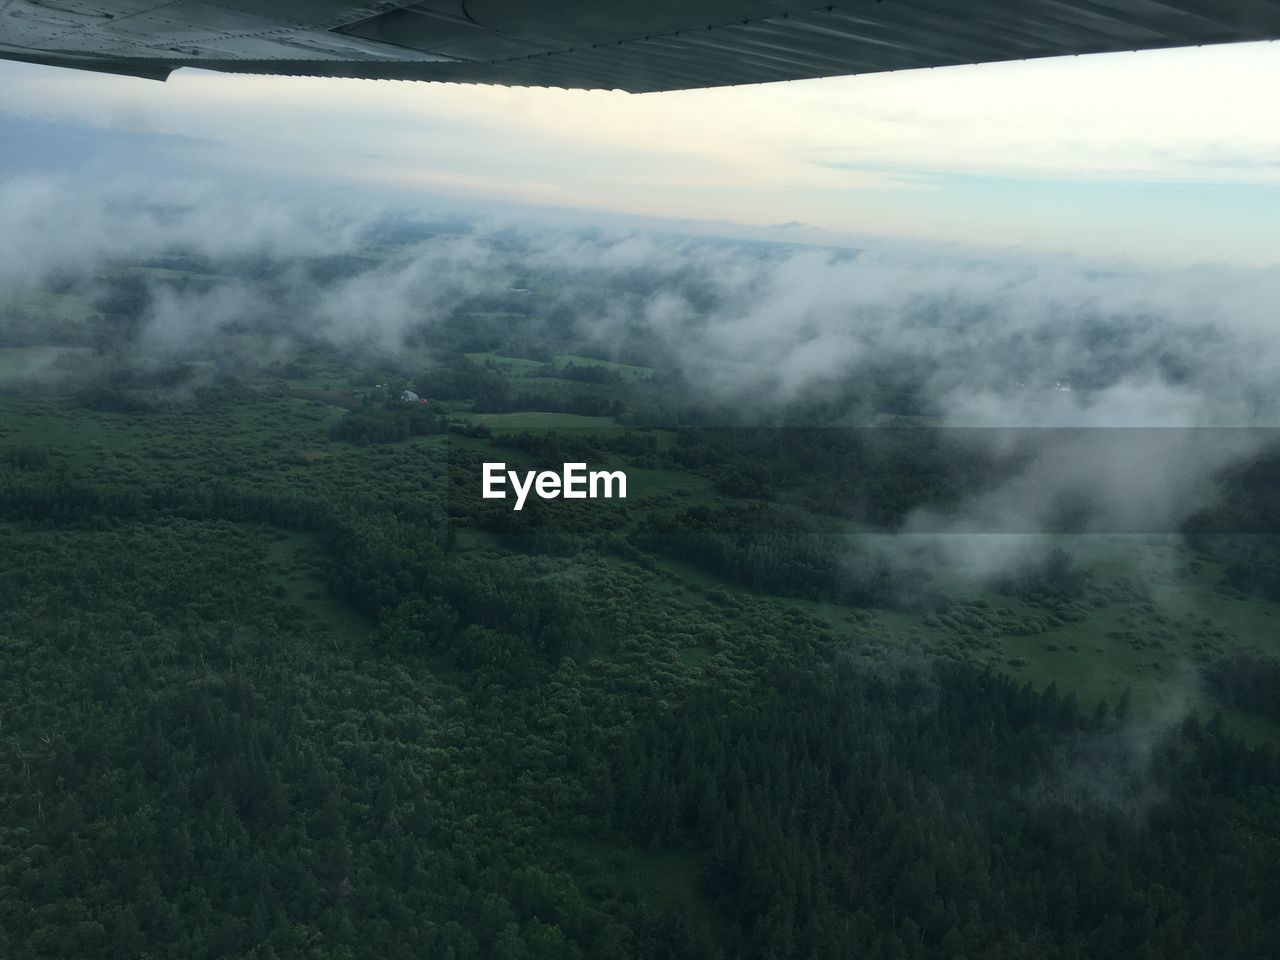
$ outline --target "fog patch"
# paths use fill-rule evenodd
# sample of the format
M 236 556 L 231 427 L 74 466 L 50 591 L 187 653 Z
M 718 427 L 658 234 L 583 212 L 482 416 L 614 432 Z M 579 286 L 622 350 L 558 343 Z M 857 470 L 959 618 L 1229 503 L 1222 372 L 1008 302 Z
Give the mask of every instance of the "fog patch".
M 1160 697 L 1140 712 L 1112 720 L 1113 728 L 1103 732 L 1082 734 L 1067 745 L 1054 771 L 1043 778 L 1030 792 L 1037 801 L 1059 804 L 1079 809 L 1103 808 L 1120 812 L 1139 821 L 1168 797 L 1158 772 L 1161 752 L 1170 747 L 1180 728 L 1200 701 L 1202 690 L 1197 674 L 1187 664 L 1181 664 L 1177 678 L 1161 687 Z
M 842 250 L 723 240 L 622 229 L 581 229 L 532 220 L 452 217 L 452 225 L 397 246 L 373 249 L 369 237 L 386 212 L 319 195 L 310 201 L 225 192 L 207 181 L 118 179 L 88 184 L 49 176 L 0 181 L 0 281 L 11 289 L 36 287 L 59 275 L 92 297 L 109 265 L 176 254 L 211 261 L 220 275 L 145 280 L 139 330 L 120 358 L 146 362 L 210 352 L 251 367 L 286 359 L 309 342 L 394 355 L 411 343 L 433 347 L 433 331 L 528 275 L 538 279 L 524 315 L 510 317 L 510 329 L 555 329 L 564 349 L 659 367 L 678 396 L 729 423 L 781 424 L 816 417 L 839 423 L 909 417 L 935 426 L 1162 427 L 1280 425 L 1279 270 L 1203 266 L 1162 271 L 1093 264 L 1072 257 L 940 255 L 901 248 Z M 972 539 L 985 531 L 1049 532 L 1062 509 L 1086 510 L 1099 531 L 1125 526 L 1169 529 L 1214 499 L 1214 473 L 1253 451 L 1233 438 L 1204 452 L 1153 447 L 1145 463 L 1062 442 L 1042 449 L 996 488 L 977 492 L 946 517 L 921 513 L 908 518 L 905 533 L 966 535 L 929 547 L 944 562 L 992 576 L 1025 560 L 1032 541 Z M 346 258 L 319 273 L 311 261 Z

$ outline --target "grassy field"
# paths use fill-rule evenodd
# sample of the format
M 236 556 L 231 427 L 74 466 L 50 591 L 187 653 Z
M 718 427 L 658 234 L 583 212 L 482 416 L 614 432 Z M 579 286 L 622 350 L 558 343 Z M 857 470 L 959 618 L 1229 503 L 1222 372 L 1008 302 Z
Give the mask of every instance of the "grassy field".
M 468 413 L 465 418 L 468 422 L 482 424 L 495 433 L 574 431 L 601 436 L 619 435 L 629 432 L 631 428 L 619 425 L 612 418 L 584 416 L 575 414 L 530 411 L 511 413 Z
M 351 643 L 366 635 L 373 626 L 369 620 L 348 606 L 336 601 L 329 592 L 324 577 L 324 567 L 316 558 L 323 556 L 323 547 L 315 537 L 298 534 L 283 534 L 275 537 L 265 551 L 269 578 L 278 597 L 302 620 L 331 635 L 336 643 Z
M 524 358 L 510 357 L 490 352 L 472 352 L 464 355 L 471 361 L 478 364 L 490 363 L 509 373 L 519 377 L 547 377 L 551 371 L 560 370 L 570 366 L 587 367 L 600 367 L 615 372 L 623 382 L 639 382 L 647 379 L 655 372 L 653 368 L 633 365 L 572 354 L 559 354 L 554 356 L 550 363 Z
M 553 366 L 559 370 L 571 365 L 603 367 L 617 373 L 624 381 L 639 381 L 647 379 L 655 372 L 653 368 L 628 364 L 571 354 L 561 354 L 554 357 Z
M 471 352 L 464 355 L 472 362 L 481 365 L 490 363 L 507 372 L 519 375 L 531 375 L 546 368 L 546 364 L 540 361 L 524 358 L 508 357 L 488 352 Z

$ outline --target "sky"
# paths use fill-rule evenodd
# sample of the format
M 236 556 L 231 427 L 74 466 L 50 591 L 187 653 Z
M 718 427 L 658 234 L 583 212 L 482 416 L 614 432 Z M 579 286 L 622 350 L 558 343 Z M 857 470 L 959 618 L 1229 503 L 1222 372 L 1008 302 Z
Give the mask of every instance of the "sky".
M 809 241 L 863 243 L 869 238 L 1070 254 L 1135 263 L 1280 264 L 1280 126 L 1272 119 L 1280 96 L 1280 42 L 1066 58 L 646 95 L 381 81 L 231 76 L 184 69 L 163 83 L 0 61 L 0 178 L 61 173 L 100 179 L 120 175 L 184 177 L 217 185 L 246 180 L 424 208 L 446 203 L 545 208 L 585 217 L 664 217 L 696 230 Z

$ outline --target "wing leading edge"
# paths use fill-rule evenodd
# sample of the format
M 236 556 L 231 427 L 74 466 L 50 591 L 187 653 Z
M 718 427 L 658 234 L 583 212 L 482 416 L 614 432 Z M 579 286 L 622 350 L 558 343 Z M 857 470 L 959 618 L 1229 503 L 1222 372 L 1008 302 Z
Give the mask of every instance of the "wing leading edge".
M 813 0 L 625 0 L 611 3 L 588 0 L 429 0 L 355 3 L 341 0 L 0 0 L 0 58 L 161 79 L 182 66 L 239 73 L 440 81 L 648 92 L 1078 54 L 1280 39 L 1280 0 L 849 0 L 814 7 Z

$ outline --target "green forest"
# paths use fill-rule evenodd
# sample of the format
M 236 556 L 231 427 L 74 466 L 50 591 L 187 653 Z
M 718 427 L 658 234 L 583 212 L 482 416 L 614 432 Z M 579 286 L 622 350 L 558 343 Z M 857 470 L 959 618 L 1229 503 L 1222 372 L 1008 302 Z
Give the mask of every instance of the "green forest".
M 645 292 L 645 276 L 597 279 L 523 272 L 520 289 L 470 298 L 402 349 L 335 343 L 268 317 L 169 354 L 148 353 L 143 318 L 158 289 L 205 290 L 234 277 L 263 285 L 250 264 L 175 256 L 162 262 L 116 264 L 84 289 L 57 285 L 0 312 L 0 949 L 7 958 L 678 960 L 915 960 L 1272 958 L 1280 939 L 1280 545 L 1266 472 L 1233 477 L 1238 497 L 1176 529 L 1083 536 L 1066 526 L 1016 564 L 976 580 L 924 551 L 903 554 L 891 532 L 918 510 L 948 511 L 1018 466 L 937 429 L 929 399 L 888 359 L 843 392 L 767 410 L 707 399 L 678 357 L 632 330 L 604 351 L 573 334 L 578 311 Z M 535 469 L 577 460 L 628 472 L 628 499 L 511 505 L 479 498 L 481 462 Z M 321 258 L 301 265 L 319 288 L 366 266 Z

